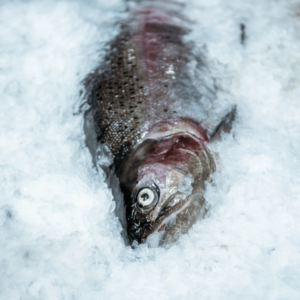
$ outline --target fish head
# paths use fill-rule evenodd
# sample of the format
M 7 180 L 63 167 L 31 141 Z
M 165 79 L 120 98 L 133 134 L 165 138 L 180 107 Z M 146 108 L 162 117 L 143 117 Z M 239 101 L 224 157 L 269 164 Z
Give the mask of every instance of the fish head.
M 178 133 L 157 139 L 146 139 L 125 158 L 120 169 L 120 183 L 125 199 L 129 240 L 141 243 L 149 240 L 151 244 L 161 245 L 168 244 L 175 241 L 181 233 L 186 233 L 189 227 L 193 225 L 197 219 L 205 213 L 203 193 L 205 182 L 215 169 L 214 160 L 204 141 L 189 133 Z

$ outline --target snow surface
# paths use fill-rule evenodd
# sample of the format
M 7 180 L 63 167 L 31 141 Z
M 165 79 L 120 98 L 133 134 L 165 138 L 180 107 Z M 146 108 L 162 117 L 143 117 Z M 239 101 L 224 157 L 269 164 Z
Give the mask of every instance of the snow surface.
M 234 128 L 234 137 L 229 135 L 212 147 L 219 153 L 219 166 L 213 183 L 208 185 L 205 196 L 210 207 L 209 217 L 199 222 L 170 249 L 138 247 L 134 250 L 126 245 L 120 235 L 122 228 L 114 213 L 114 204 L 111 191 L 104 182 L 104 174 L 94 171 L 91 157 L 84 143 L 83 116 L 79 112 L 81 81 L 95 66 L 103 54 L 104 45 L 118 30 L 115 21 L 124 16 L 124 4 L 119 0 L 103 1 L 4 1 L 0 3 L 0 183 L 1 206 L 0 223 L 0 299 L 21 299 L 223 299 L 300 299 L 300 56 L 300 18 L 296 18 L 296 2 L 287 0 L 254 0 L 250 1 L 218 0 L 191 0 L 184 11 L 195 22 L 189 38 L 206 51 L 208 58 L 216 64 L 223 87 L 237 99 L 239 116 Z M 240 42 L 240 22 L 246 25 L 246 40 L 243 46 Z

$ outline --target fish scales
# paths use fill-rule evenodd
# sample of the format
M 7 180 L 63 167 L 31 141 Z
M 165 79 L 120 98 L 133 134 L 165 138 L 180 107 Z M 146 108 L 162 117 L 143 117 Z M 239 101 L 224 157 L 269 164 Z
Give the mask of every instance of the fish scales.
M 126 26 L 111 45 L 103 67 L 106 71 L 102 73 L 98 89 L 97 105 L 93 108 L 97 110 L 94 117 L 97 135 L 98 139 L 108 144 L 110 149 L 114 155 L 126 152 L 138 142 L 145 131 L 149 130 L 149 126 L 160 120 L 174 118 L 177 114 L 177 110 L 181 108 L 182 99 L 189 97 L 192 89 L 195 94 L 199 93 L 192 87 L 186 88 L 188 78 L 182 79 L 187 76 L 186 72 L 178 72 L 186 69 L 186 65 L 189 61 L 190 49 L 189 45 L 183 43 L 182 38 L 188 31 L 173 24 L 157 23 L 157 20 L 152 20 L 153 11 L 147 11 L 146 15 L 138 16 L 144 20 L 134 20 L 143 28 L 129 28 L 134 26 Z
M 113 169 L 119 180 L 124 199 L 126 214 L 126 227 L 127 236 L 131 243 L 142 243 L 147 241 L 152 245 L 168 245 L 177 240 L 180 234 L 187 233 L 189 228 L 206 213 L 204 194 L 205 185 L 217 168 L 213 153 L 209 150 L 209 143 L 220 137 L 222 131 L 229 132 L 235 116 L 235 108 L 217 123 L 214 130 L 201 124 L 214 123 L 210 121 L 216 119 L 212 109 L 217 88 L 215 84 L 211 87 L 205 84 L 205 80 L 197 82 L 191 75 L 190 63 L 196 61 L 198 65 L 204 66 L 202 59 L 193 55 L 193 44 L 185 41 L 184 37 L 189 32 L 185 19 L 180 15 L 177 2 L 143 2 L 129 13 L 130 17 L 122 26 L 120 34 L 110 43 L 110 48 L 103 63 L 86 81 L 87 89 L 92 89 L 89 99 L 90 108 L 85 115 L 85 130 L 87 138 L 87 144 L 94 157 L 96 152 L 95 140 L 106 144 L 114 157 Z M 92 132 L 92 123 L 94 123 L 96 138 Z M 207 92 L 205 96 L 198 85 Z
M 97 111 L 94 116 L 95 125 L 98 138 L 107 143 L 114 156 L 129 144 L 134 145 L 136 140 L 141 136 L 141 120 L 140 116 L 144 114 L 144 104 L 145 99 L 143 81 L 140 65 L 136 58 L 136 51 L 134 46 L 129 40 L 128 34 L 122 34 L 112 45 L 109 54 L 106 59 L 107 70 L 102 75 L 101 81 L 98 87 Z

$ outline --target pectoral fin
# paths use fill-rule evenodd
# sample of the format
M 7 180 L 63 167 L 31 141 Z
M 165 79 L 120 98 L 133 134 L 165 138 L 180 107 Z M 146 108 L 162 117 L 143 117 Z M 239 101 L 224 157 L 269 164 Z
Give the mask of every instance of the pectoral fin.
M 236 105 L 234 105 L 230 112 L 225 116 L 213 132 L 211 136 L 210 137 L 210 141 L 213 141 L 220 140 L 222 135 L 222 132 L 229 133 L 231 132 L 233 121 L 235 120 L 236 116 Z

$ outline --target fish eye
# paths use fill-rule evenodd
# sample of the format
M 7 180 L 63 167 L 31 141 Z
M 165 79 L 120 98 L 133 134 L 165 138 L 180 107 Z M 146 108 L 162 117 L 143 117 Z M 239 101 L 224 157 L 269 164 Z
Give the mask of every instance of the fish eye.
M 157 203 L 159 199 L 159 191 L 158 187 L 155 186 L 157 185 L 146 185 L 148 186 L 143 186 L 139 188 L 135 194 L 135 198 L 141 209 L 150 209 L 154 207 Z
M 153 191 L 149 188 L 144 188 L 138 193 L 137 200 L 141 206 L 146 207 L 152 204 L 155 200 L 155 195 Z

